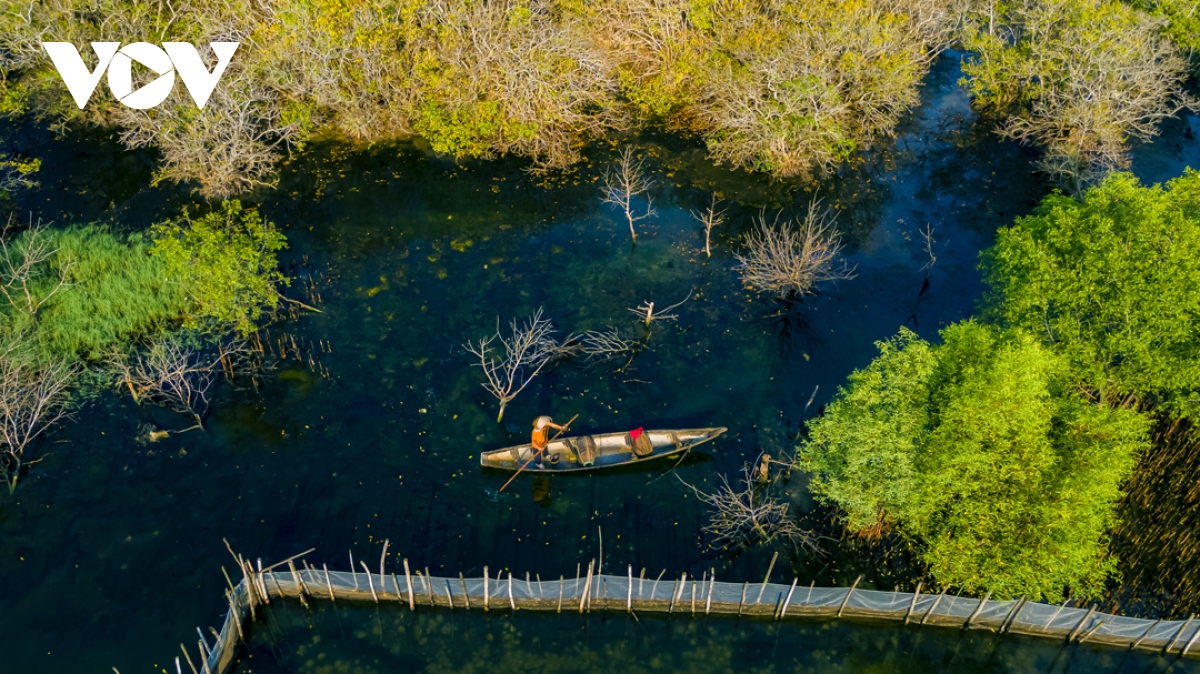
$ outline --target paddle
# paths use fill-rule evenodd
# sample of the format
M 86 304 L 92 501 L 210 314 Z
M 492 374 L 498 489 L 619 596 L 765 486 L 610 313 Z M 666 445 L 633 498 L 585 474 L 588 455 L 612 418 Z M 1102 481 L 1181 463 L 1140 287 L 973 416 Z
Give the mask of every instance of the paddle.
M 520 466 L 518 470 L 498 491 L 498 493 L 503 491 L 518 475 L 544 451 L 548 449 L 550 443 L 557 439 L 561 433 L 568 429 L 571 423 L 577 419 L 580 414 L 576 414 L 547 442 L 546 446 L 542 450 L 536 451 L 524 465 Z

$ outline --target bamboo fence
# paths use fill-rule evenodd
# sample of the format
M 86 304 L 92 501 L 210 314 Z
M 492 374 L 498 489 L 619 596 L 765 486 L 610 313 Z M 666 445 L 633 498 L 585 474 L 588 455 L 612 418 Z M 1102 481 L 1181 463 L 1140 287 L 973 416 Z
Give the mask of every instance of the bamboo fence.
M 774 620 L 822 617 L 899 621 L 913 624 L 985 630 L 1064 640 L 1068 643 L 1093 643 L 1195 658 L 1200 649 L 1192 650 L 1200 636 L 1200 622 L 1193 616 L 1185 620 L 1152 620 L 1105 614 L 1091 608 L 1051 605 L 1024 600 L 996 601 L 955 596 L 947 593 L 897 592 L 858 589 L 858 580 L 848 589 L 769 583 L 770 571 L 762 583 L 720 583 L 708 572 L 701 577 L 651 578 L 627 565 L 625 576 L 602 574 L 593 562 L 577 569 L 576 577 L 547 580 L 516 577 L 509 571 L 497 570 L 493 577 L 485 565 L 483 578 L 437 577 L 412 569 L 405 558 L 400 569 L 386 569 L 386 544 L 376 573 L 360 560 L 361 570 L 340 572 L 314 568 L 302 559 L 311 550 L 265 568 L 235 554 L 242 578 L 235 584 L 226 572 L 228 609 L 221 631 L 209 629 L 216 639 L 211 643 L 198 627 L 197 661 L 182 643 L 183 661 L 176 657 L 177 674 L 211 674 L 223 674 L 233 665 L 239 641 L 245 640 L 248 626 L 275 601 L 298 600 L 306 606 L 319 601 L 398 603 L 414 611 L 422 607 L 491 611 L 652 612 L 692 616 L 716 614 L 760 617 Z

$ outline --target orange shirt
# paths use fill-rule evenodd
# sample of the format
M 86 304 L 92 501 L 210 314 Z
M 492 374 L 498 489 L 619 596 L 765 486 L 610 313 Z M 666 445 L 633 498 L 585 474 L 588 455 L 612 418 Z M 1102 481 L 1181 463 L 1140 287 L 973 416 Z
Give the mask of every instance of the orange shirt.
M 549 426 L 545 426 L 541 428 L 533 430 L 531 442 L 534 447 L 538 449 L 544 448 L 547 444 L 549 439 Z

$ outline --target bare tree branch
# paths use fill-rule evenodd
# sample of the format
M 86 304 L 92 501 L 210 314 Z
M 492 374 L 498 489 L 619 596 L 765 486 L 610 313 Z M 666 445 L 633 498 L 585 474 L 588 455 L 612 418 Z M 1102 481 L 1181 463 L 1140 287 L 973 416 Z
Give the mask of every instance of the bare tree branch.
M 707 256 L 711 258 L 711 233 L 712 229 L 724 223 L 726 215 L 726 209 L 717 210 L 717 205 L 720 203 L 715 194 L 711 196 L 711 202 L 705 211 L 690 210 L 690 215 L 705 227 L 705 251 Z
M 731 486 L 726 476 L 719 475 L 720 484 L 714 492 L 706 493 L 677 477 L 686 486 L 704 503 L 711 508 L 709 523 L 701 529 L 714 537 L 714 544 L 734 548 L 745 548 L 759 542 L 768 543 L 778 539 L 783 539 L 810 553 L 820 554 L 819 536 L 802 528 L 789 516 L 789 505 L 769 496 L 769 485 L 760 487 L 755 484 L 756 469 L 746 464 L 738 490 Z M 760 458 L 756 466 L 763 464 Z
M 523 324 L 519 324 L 515 318 L 510 324 L 510 334 L 507 338 L 501 333 L 498 320 L 495 333 L 476 342 L 469 342 L 463 347 L 479 359 L 474 365 L 482 369 L 487 380 L 481 385 L 501 403 L 496 422 L 502 421 L 505 408 L 540 372 L 555 356 L 562 353 L 563 345 L 574 341 L 570 337 L 561 343 L 551 337 L 554 331 L 551 321 L 542 317 L 543 311 L 540 307 L 536 313 Z
M 843 261 L 839 266 L 835 262 L 843 247 L 839 235 L 833 228 L 833 217 L 828 209 L 821 209 L 816 201 L 810 204 L 805 220 L 795 228 L 788 222 L 778 224 L 778 215 L 772 224 L 760 216 L 757 228 L 745 236 L 746 254 L 736 254 L 745 284 L 762 292 L 769 292 L 782 299 L 789 299 L 799 294 L 808 294 L 818 283 L 855 278 L 855 268 Z
M 602 188 L 602 203 L 611 204 L 621 209 L 627 219 L 633 240 L 637 239 L 635 223 L 649 218 L 655 215 L 651 198 L 647 193 L 653 187 L 653 183 L 645 174 L 644 161 L 635 157 L 633 147 L 625 146 L 622 150 L 616 163 L 604 172 Z M 646 202 L 645 213 L 635 214 L 634 199 L 644 195 Z
M 77 372 L 76 368 L 61 362 L 43 363 L 21 348 L 18 341 L 8 344 L 0 355 L 0 474 L 4 475 L 10 490 L 14 489 L 20 475 L 24 453 L 41 435 L 47 429 L 70 416 L 69 386 Z
M 128 359 L 115 355 L 108 360 L 117 372 L 119 384 L 127 388 L 136 402 L 145 401 L 160 405 L 193 418 L 195 425 L 187 429 L 202 428 L 204 414 L 209 404 L 208 393 L 220 368 L 233 369 L 233 361 L 249 352 L 247 345 L 239 340 L 219 344 L 215 355 L 203 359 L 198 351 L 172 340 L 162 340 L 151 345 L 149 349 Z
M 14 310 L 33 315 L 52 297 L 69 284 L 65 281 L 73 261 L 66 257 L 56 260 L 56 272 L 58 277 L 49 289 L 35 287 L 37 282 L 47 271 L 48 262 L 59 254 L 58 249 L 54 248 L 52 238 L 47 232 L 47 226 L 40 222 L 30 224 L 29 228 L 19 235 L 13 235 L 13 219 L 11 215 L 0 236 L 0 292 Z
M 692 295 L 692 290 L 683 300 L 660 310 L 656 313 L 654 309 L 654 302 L 648 301 L 643 303 L 635 308 L 628 308 L 628 310 L 638 316 L 648 326 L 654 321 L 675 321 L 679 316 L 669 313 L 683 304 L 690 299 Z

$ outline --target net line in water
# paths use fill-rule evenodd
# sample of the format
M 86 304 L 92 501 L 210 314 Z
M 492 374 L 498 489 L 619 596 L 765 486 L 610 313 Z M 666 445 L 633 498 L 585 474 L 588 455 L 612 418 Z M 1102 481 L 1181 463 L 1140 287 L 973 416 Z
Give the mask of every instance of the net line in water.
M 794 579 L 791 584 L 718 582 L 713 576 L 649 579 L 629 567 L 625 576 L 594 574 L 591 565 L 579 577 L 542 580 L 500 571 L 477 578 L 430 576 L 410 568 L 406 558 L 400 571 L 375 573 L 369 571 L 343 572 L 296 565 L 297 556 L 263 569 L 236 555 L 243 579 L 226 591 L 229 609 L 213 644 L 201 633 L 196 646 L 201 664 L 197 666 L 185 646 L 183 664 L 176 657 L 176 669 L 183 674 L 185 663 L 193 674 L 223 674 L 233 665 L 238 641 L 245 638 L 246 625 L 276 601 L 335 601 L 398 603 L 414 610 L 435 607 L 452 610 L 584 612 L 588 611 L 677 613 L 689 616 L 742 615 L 775 619 L 823 617 L 870 619 L 974 629 L 1108 645 L 1195 657 L 1200 651 L 1192 649 L 1200 638 L 1200 622 L 1193 616 L 1185 620 L 1153 620 L 1107 614 L 1096 610 L 1017 600 L 997 601 L 956 596 L 945 593 L 898 592 L 857 589 L 858 580 L 849 588 L 802 586 Z

